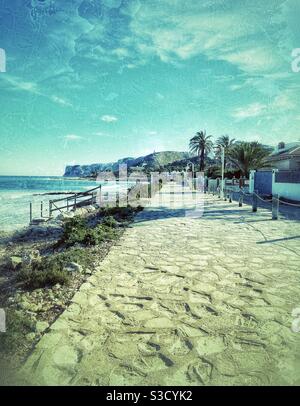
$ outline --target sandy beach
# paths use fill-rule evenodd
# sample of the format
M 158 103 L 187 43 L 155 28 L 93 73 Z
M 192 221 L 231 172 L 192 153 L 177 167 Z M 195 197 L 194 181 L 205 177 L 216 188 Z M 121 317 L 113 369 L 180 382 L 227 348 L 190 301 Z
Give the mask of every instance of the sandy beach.
M 187 191 L 184 207 L 180 190 L 175 188 L 173 202 L 169 201 L 170 184 L 152 199 L 151 205 L 136 216 L 135 221 L 101 263 L 94 274 L 83 284 L 72 300 L 70 305 L 43 336 L 21 369 L 20 377 L 31 384 L 46 385 L 286 385 L 300 385 L 300 334 L 291 330 L 293 309 L 300 307 L 299 240 L 300 222 L 282 219 L 272 222 L 270 211 L 263 209 L 253 214 L 249 205 L 239 208 L 237 202 L 229 203 L 206 194 L 204 215 L 196 219 L 185 215 L 194 207 L 193 194 Z

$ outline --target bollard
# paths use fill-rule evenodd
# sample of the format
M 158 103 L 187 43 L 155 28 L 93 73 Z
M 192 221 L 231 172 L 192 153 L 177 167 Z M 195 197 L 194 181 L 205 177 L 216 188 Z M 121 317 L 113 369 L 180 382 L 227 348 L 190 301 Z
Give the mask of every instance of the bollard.
M 229 203 L 232 203 L 232 192 L 230 192 L 229 195 Z
M 279 210 L 279 196 L 277 195 L 273 195 L 272 198 L 272 220 L 278 220 Z
M 32 202 L 30 202 L 30 224 L 32 221 Z
M 256 192 L 255 191 L 252 195 L 252 212 L 257 212 L 257 208 L 258 200 Z
M 51 218 L 52 212 L 52 202 L 50 199 L 49 204 L 49 218 Z
M 40 207 L 41 214 L 41 218 L 43 218 L 43 203 L 41 200 L 41 209 Z
M 127 189 L 126 197 L 127 207 L 130 207 L 129 198 L 129 196 L 130 188 Z M 151 195 L 151 192 L 150 193 Z
M 223 192 L 224 196 L 224 201 L 227 201 L 227 192 L 225 188 Z
M 243 205 L 243 196 L 242 192 L 240 192 L 239 199 L 239 207 L 242 207 Z

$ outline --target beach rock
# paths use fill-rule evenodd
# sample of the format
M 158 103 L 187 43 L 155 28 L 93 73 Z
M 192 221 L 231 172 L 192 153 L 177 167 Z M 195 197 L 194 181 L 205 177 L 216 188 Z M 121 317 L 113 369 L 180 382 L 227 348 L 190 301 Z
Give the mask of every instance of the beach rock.
M 42 237 L 47 236 L 54 237 L 58 237 L 63 231 L 62 227 L 61 227 L 56 224 L 49 224 L 45 223 L 45 225 L 42 225 L 34 226 L 29 227 L 28 234 L 32 237 Z
M 92 213 L 96 211 L 96 208 L 93 206 L 90 206 L 86 207 L 86 209 L 88 213 Z
M 36 334 L 33 332 L 26 334 L 26 336 L 25 336 L 28 341 L 33 341 L 35 338 Z
M 86 208 L 77 208 L 75 211 L 75 215 L 78 216 L 82 216 L 87 214 L 88 212 Z
M 19 308 L 32 312 L 38 312 L 40 310 L 40 306 L 37 305 L 28 301 L 26 298 L 23 298 L 19 304 Z
M 10 256 L 8 263 L 9 261 L 9 266 L 14 270 L 16 270 L 21 267 L 22 263 L 22 257 L 16 256 L 12 256 L 11 258 Z
M 36 262 L 41 260 L 40 253 L 38 250 L 32 250 L 32 251 L 25 253 L 22 256 L 22 265 L 30 265 L 33 263 L 31 262 Z
M 29 230 L 28 230 L 31 236 L 42 236 L 47 234 L 48 232 L 48 231 L 47 227 L 41 226 L 36 226 L 34 225 L 30 227 Z
M 38 321 L 36 324 L 35 328 L 38 333 L 42 333 L 49 327 L 49 323 L 45 321 Z
M 55 220 L 64 221 L 62 220 L 73 218 L 75 216 L 75 212 L 73 211 L 69 212 L 65 212 L 61 213 L 57 216 Z
M 65 264 L 64 270 L 65 270 L 71 273 L 77 272 L 79 273 L 83 272 L 83 267 L 80 265 L 76 263 L 72 262 Z
M 36 218 L 38 219 L 33 219 L 31 222 L 32 225 L 38 225 L 46 223 L 47 219 L 43 218 Z
M 53 226 L 59 227 L 63 227 L 63 221 L 62 219 L 54 218 L 48 221 L 48 225 Z

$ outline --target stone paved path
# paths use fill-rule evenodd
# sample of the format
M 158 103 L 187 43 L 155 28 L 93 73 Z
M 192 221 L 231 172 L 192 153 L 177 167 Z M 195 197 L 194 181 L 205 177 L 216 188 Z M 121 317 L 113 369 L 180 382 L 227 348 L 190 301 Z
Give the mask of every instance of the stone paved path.
M 187 216 L 193 204 L 192 193 L 188 194 L 185 213 L 179 188 L 175 187 L 174 202 L 169 202 L 168 190 L 172 186 L 168 185 L 152 201 L 152 205 L 138 215 L 135 223 L 109 253 L 97 271 L 76 293 L 70 306 L 57 320 L 38 344 L 22 369 L 21 375 L 34 384 L 59 385 L 235 385 L 300 384 L 300 333 L 291 332 L 292 310 L 300 305 L 300 222 L 272 221 L 269 212 L 261 210 L 256 214 L 251 213 L 249 205 L 239 209 L 238 204 L 221 201 L 210 195 L 205 195 L 205 211 L 202 217 L 195 218 Z

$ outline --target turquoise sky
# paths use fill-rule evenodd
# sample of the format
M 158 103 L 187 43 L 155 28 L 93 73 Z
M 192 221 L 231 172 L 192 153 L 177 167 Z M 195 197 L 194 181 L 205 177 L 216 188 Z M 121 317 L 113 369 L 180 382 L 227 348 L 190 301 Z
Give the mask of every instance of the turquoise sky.
M 135 0 L 0 0 L 0 47 L 6 52 L 6 72 L 0 73 L 0 99 L 1 107 L 0 130 L 0 174 L 25 175 L 62 175 L 66 164 L 107 162 L 128 156 L 137 156 L 161 150 L 187 150 L 189 138 L 198 130 L 204 129 L 215 137 L 226 134 L 238 139 L 258 141 L 273 145 L 280 141 L 295 141 L 300 139 L 300 74 L 292 70 L 292 50 L 300 47 L 299 0 Z

